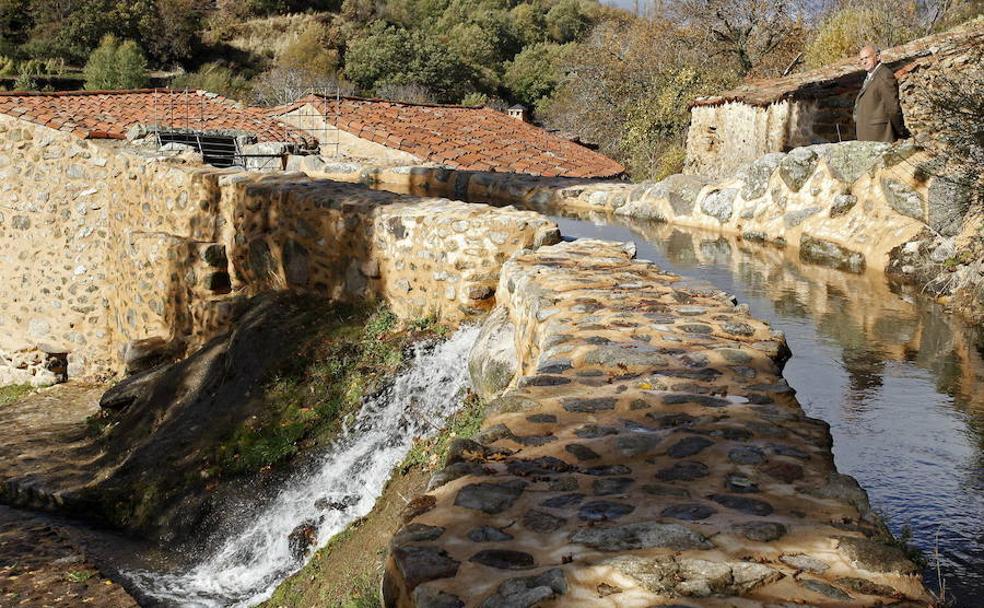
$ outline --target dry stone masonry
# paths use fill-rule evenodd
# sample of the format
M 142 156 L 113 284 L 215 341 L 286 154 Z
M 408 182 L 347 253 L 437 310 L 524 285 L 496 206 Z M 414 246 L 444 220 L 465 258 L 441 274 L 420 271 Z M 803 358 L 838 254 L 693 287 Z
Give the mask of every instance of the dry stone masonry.
M 724 293 L 678 288 L 674 278 L 649 263 L 634 260 L 631 245 L 597 241 L 576 241 L 519 253 L 504 265 L 497 291 L 497 306 L 472 354 L 472 373 L 498 376 L 475 379 L 488 393 L 500 393 L 479 437 L 453 443 L 444 469 L 433 478 L 428 492 L 407 504 L 405 527 L 394 536 L 383 587 L 387 607 L 686 606 L 744 607 L 930 605 L 914 565 L 891 543 L 857 483 L 834 468 L 827 425 L 804 415 L 779 369 L 789 353 L 782 335 L 756 320 Z M 515 360 L 514 377 L 504 366 L 489 363 Z

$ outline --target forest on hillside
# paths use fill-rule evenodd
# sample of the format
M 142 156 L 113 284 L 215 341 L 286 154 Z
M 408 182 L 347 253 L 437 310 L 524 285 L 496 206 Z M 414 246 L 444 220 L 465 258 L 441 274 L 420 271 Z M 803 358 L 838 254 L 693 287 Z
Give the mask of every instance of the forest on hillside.
M 0 87 L 17 90 L 47 88 L 74 81 L 91 89 L 145 87 L 150 76 L 170 86 L 206 89 L 250 103 L 273 105 L 286 102 L 313 88 L 408 101 L 503 106 L 519 102 L 531 107 L 538 122 L 574 135 L 623 162 L 635 178 L 659 177 L 677 170 L 682 162 L 688 102 L 696 96 L 730 87 L 747 78 L 774 76 L 829 63 L 853 54 L 863 41 L 889 47 L 980 16 L 984 0 L 650 0 L 625 10 L 585 0 L 0 0 Z

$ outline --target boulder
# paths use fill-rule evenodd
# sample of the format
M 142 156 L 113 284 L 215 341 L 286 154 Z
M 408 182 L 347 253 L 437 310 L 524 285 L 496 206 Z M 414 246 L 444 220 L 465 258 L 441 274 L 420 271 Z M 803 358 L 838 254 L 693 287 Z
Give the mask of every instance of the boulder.
M 908 184 L 895 179 L 883 177 L 880 181 L 882 192 L 889 206 L 898 213 L 920 221 L 925 221 L 923 197 Z
M 815 151 L 808 147 L 793 149 L 778 166 L 779 177 L 790 191 L 796 192 L 800 190 L 803 185 L 813 173 L 817 165 L 818 157 Z
M 705 196 L 701 202 L 701 210 L 706 214 L 717 219 L 719 222 L 724 223 L 730 219 L 733 213 L 734 201 L 738 193 L 738 189 L 734 188 L 727 188 L 713 191 Z
M 469 355 L 468 368 L 473 388 L 480 397 L 486 400 L 491 400 L 500 396 L 510 384 L 518 372 L 518 357 L 515 346 L 515 328 L 508 315 L 508 311 L 501 307 L 495 309 L 485 321 Z
M 832 144 L 826 144 L 812 147 L 825 163 L 834 177 L 848 183 L 852 183 L 878 163 L 882 155 L 890 148 L 891 144 L 879 142 L 857 141 L 850 141 Z
M 805 234 L 801 236 L 799 254 L 801 260 L 807 262 L 831 267 L 850 272 L 859 273 L 863 271 L 866 265 L 864 255 L 858 252 L 854 252 L 828 240 L 812 237 Z
M 656 184 L 650 192 L 650 196 L 665 198 L 669 203 L 675 215 L 691 215 L 698 196 L 702 188 L 710 182 L 707 178 L 696 175 L 675 174 L 668 177 Z
M 736 174 L 736 178 L 743 183 L 740 192 L 743 199 L 748 200 L 758 198 L 765 194 L 768 188 L 770 178 L 788 155 L 776 152 L 761 157 L 742 169 Z

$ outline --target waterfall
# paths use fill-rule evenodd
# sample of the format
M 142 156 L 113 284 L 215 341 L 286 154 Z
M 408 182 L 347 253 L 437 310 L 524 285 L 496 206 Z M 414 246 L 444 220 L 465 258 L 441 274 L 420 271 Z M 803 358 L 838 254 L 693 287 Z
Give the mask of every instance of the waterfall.
M 290 549 L 289 535 L 301 524 L 309 523 L 316 529 L 317 547 L 321 547 L 353 521 L 371 511 L 394 467 L 404 459 L 416 439 L 430 434 L 460 407 L 463 394 L 468 385 L 467 360 L 469 351 L 479 331 L 477 327 L 460 328 L 446 343 L 413 346 L 411 365 L 384 392 L 364 402 L 362 408 L 316 465 L 293 477 L 267 506 L 241 518 L 242 528 L 219 545 L 206 559 L 179 573 L 132 571 L 123 574 L 142 592 L 166 605 L 197 608 L 240 607 L 252 606 L 269 598 L 279 583 L 302 567 L 306 559 Z

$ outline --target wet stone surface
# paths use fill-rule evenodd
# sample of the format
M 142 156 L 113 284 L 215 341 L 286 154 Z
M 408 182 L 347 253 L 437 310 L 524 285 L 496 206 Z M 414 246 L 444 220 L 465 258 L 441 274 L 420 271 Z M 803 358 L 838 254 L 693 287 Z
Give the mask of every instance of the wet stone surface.
M 805 417 L 778 369 L 789 352 L 781 336 L 719 292 L 678 288 L 674 279 L 648 263 L 633 261 L 628 247 L 595 241 L 577 241 L 520 254 L 504 264 L 496 299 L 527 344 L 517 343 L 517 368 L 534 378 L 506 391 L 466 454 L 480 467 L 431 490 L 436 505 L 413 520 L 414 542 L 433 566 L 423 573 L 390 568 L 391 585 L 406 592 L 413 582 L 429 578 L 436 600 L 488 608 L 547 605 L 577 608 L 680 605 L 693 608 L 886 605 L 904 597 L 914 606 L 928 607 L 928 598 L 910 563 L 877 536 L 864 494 L 851 479 L 834 471 L 828 428 Z

